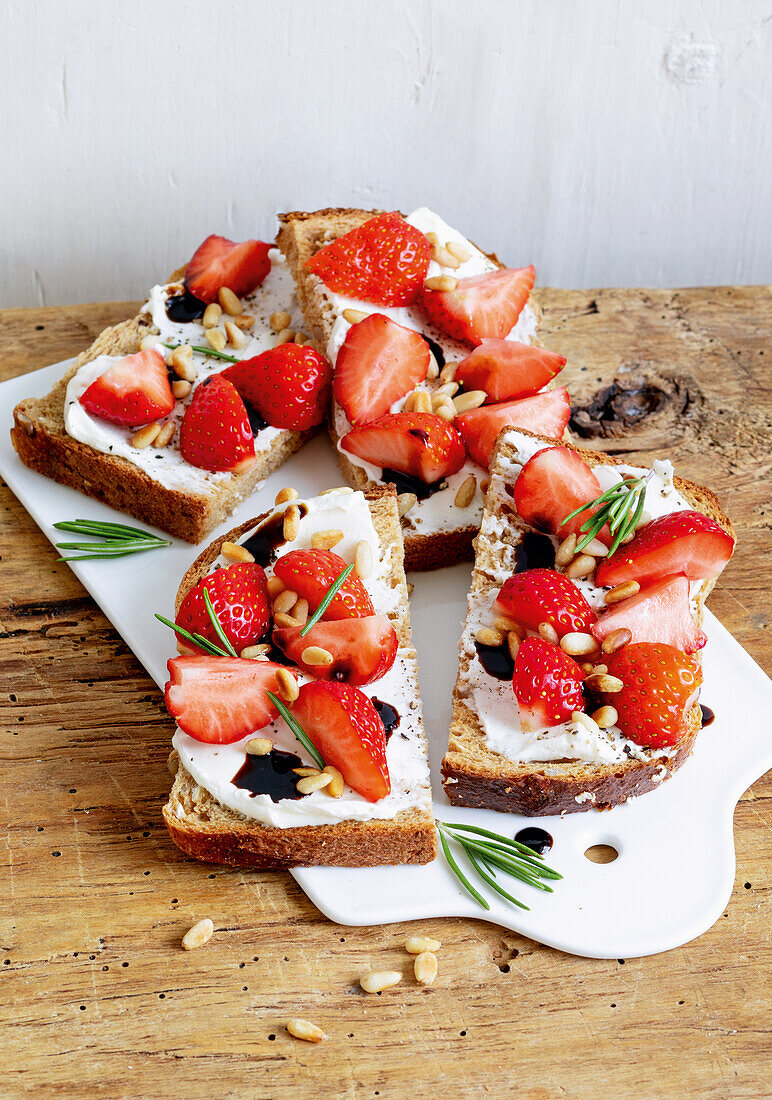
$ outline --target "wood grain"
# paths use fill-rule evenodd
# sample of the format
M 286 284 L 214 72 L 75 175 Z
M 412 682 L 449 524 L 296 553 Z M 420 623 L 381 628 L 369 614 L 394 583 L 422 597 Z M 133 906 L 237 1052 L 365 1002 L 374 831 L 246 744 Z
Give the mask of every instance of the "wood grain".
M 349 930 L 323 920 L 287 874 L 236 872 L 189 862 L 171 843 L 161 824 L 170 730 L 157 689 L 12 495 L 2 486 L 2 694 L 4 875 L 0 1007 L 5 1038 L 4 1095 L 155 1097 L 409 1096 L 440 1080 L 449 1096 L 591 1097 L 768 1097 L 772 1020 L 770 925 L 772 783 L 768 775 L 745 794 L 736 811 L 737 881 L 727 912 L 700 940 L 660 957 L 600 962 L 569 957 L 479 921 L 453 920 Z M 772 353 L 772 299 L 764 287 L 691 290 L 542 291 L 545 343 L 567 355 L 576 426 L 588 442 L 621 453 L 672 453 L 680 473 L 713 486 L 737 526 L 740 543 L 710 606 L 763 667 L 772 668 L 769 628 L 770 404 L 766 361 Z M 0 313 L 1 378 L 9 377 L 79 352 L 102 327 L 133 313 L 134 302 Z M 414 983 L 402 944 L 416 930 L 443 940 L 436 985 L 423 990 Z M 360 993 L 356 978 L 371 966 L 404 970 L 404 984 L 375 998 Z M 329 1038 L 316 1047 L 287 1036 L 283 1023 L 295 1014 L 319 1023 Z M 211 942 L 195 952 L 180 950 L 181 935 L 204 915 L 216 924 Z

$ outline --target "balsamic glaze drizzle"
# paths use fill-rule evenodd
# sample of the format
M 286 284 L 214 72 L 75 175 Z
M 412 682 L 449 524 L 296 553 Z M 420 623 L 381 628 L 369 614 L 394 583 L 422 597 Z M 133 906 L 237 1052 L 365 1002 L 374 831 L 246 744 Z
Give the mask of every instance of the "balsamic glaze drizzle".
M 284 799 L 298 799 L 304 796 L 297 790 L 296 785 L 298 778 L 291 769 L 302 766 L 302 760 L 295 754 L 274 748 L 267 755 L 259 756 L 246 754 L 245 762 L 231 781 L 236 787 L 250 791 L 252 797 L 262 794 L 268 794 L 274 803 Z
M 206 308 L 207 304 L 193 295 L 186 287 L 182 293 L 167 298 L 166 305 L 166 312 L 169 319 L 178 324 L 185 324 L 201 318 Z
M 520 843 L 530 848 L 538 854 L 542 854 L 552 848 L 553 844 L 553 838 L 549 833 L 538 827 L 529 826 L 522 829 L 516 833 L 514 839 Z

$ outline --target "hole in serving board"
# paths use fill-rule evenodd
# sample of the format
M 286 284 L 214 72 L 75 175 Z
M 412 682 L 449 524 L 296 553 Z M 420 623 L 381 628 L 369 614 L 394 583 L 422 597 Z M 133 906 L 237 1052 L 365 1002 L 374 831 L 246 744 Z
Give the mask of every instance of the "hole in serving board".
M 616 848 L 609 844 L 595 844 L 587 848 L 584 853 L 585 857 L 590 861 L 597 864 L 606 864 L 614 862 L 619 857 L 619 852 Z

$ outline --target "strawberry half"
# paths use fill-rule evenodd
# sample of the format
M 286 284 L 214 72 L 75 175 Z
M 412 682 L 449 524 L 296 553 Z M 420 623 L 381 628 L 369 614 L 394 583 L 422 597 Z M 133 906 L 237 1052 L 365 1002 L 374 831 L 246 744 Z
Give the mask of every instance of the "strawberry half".
M 337 768 L 348 785 L 370 802 L 375 802 L 389 794 L 391 786 L 386 756 L 385 726 L 370 699 L 358 688 L 347 684 L 313 681 L 302 686 L 292 709 L 293 714 L 327 763 Z
M 340 440 L 341 448 L 379 467 L 414 476 L 429 485 L 455 473 L 463 466 L 466 456 L 463 444 L 455 428 L 441 417 L 431 413 L 402 412 L 384 416 L 373 422 L 353 429 Z
M 332 551 L 321 549 L 300 549 L 291 551 L 279 557 L 274 566 L 274 573 L 286 587 L 306 599 L 312 612 L 317 608 L 333 583 L 347 565 L 344 559 Z M 352 571 L 321 617 L 325 620 L 361 618 L 375 614 L 373 605 L 366 588 L 356 573 Z
M 278 692 L 277 674 L 283 666 L 270 662 L 211 656 L 184 656 L 168 660 L 167 667 L 171 677 L 165 688 L 165 702 L 170 715 L 175 718 L 180 729 L 198 741 L 216 744 L 230 744 L 262 728 L 277 717 L 278 712 L 267 696 L 267 691 Z
M 457 367 L 454 379 L 468 390 L 478 389 L 487 392 L 487 403 L 494 403 L 527 397 L 540 391 L 566 365 L 566 358 L 541 347 L 524 344 L 512 340 L 485 338 Z
M 197 386 L 180 426 L 179 437 L 180 453 L 185 460 L 195 466 L 212 471 L 241 471 L 255 460 L 254 439 L 244 403 L 233 385 L 219 373 Z
M 692 580 L 711 578 L 719 575 L 731 557 L 735 540 L 712 519 L 696 511 L 686 510 L 673 512 L 657 518 L 640 529 L 630 543 L 620 547 L 614 554 L 602 561 L 597 570 L 597 584 L 602 585 L 616 585 L 628 580 L 636 580 L 640 583 L 677 572 Z
M 550 447 L 537 452 L 524 465 L 514 485 L 514 501 L 521 518 L 529 525 L 556 535 L 562 540 L 572 533 L 578 533 L 581 526 L 591 516 L 591 510 L 587 510 L 565 524 L 561 525 L 566 516 L 576 509 L 598 498 L 602 491 L 597 477 L 575 452 L 562 447 Z M 610 539 L 607 526 L 598 537 L 608 543 Z
M 537 630 L 540 623 L 549 622 L 561 637 L 568 632 L 586 632 L 592 629 L 597 619 L 596 614 L 578 588 L 570 579 L 554 570 L 543 568 L 537 568 L 518 573 L 507 579 L 501 589 L 494 604 L 494 609 L 511 618 L 532 630 Z
M 185 273 L 185 286 L 196 298 L 207 303 L 215 301 L 221 287 L 229 287 L 239 298 L 247 295 L 263 282 L 271 268 L 269 254 L 272 244 L 250 239 L 239 244 L 220 236 L 210 235 L 200 245 L 187 265 Z
M 416 300 L 429 266 L 431 248 L 424 234 L 411 225 L 396 211 L 378 215 L 323 247 L 306 262 L 306 267 L 336 293 L 360 300 L 388 306 L 408 305 Z
M 584 674 L 576 662 L 558 647 L 539 638 L 526 638 L 518 649 L 514 664 L 513 689 L 518 703 L 522 729 L 527 732 L 548 728 L 569 720 L 572 712 L 585 710 L 582 686 Z
M 232 383 L 243 400 L 256 408 L 265 421 L 273 427 L 303 431 L 320 424 L 324 418 L 329 400 L 332 371 L 329 362 L 311 347 L 287 343 L 226 368 L 219 374 Z
M 697 660 L 666 644 L 642 642 L 627 645 L 607 659 L 609 673 L 623 681 L 623 690 L 606 697 L 618 712 L 617 724 L 625 736 L 639 745 L 655 748 L 661 748 L 676 744 L 687 731 L 689 712 L 697 701 L 702 681 L 702 673 Z
M 516 323 L 534 285 L 535 271 L 532 265 L 522 269 L 504 268 L 480 275 L 459 280 L 455 289 L 446 291 L 432 290 L 422 287 L 419 302 L 420 307 L 432 323 L 455 340 L 475 346 L 480 344 L 484 338 L 505 338 Z
M 565 386 L 554 390 L 519 400 L 495 405 L 485 405 L 456 417 L 454 423 L 461 435 L 471 458 L 487 470 L 497 436 L 504 427 L 521 428 L 538 434 L 556 438 L 562 437 L 570 416 L 570 401 Z
M 367 684 L 384 676 L 394 664 L 398 646 L 397 634 L 386 615 L 372 615 L 362 618 L 341 619 L 334 621 L 320 621 L 309 630 L 305 637 L 301 637 L 302 627 L 287 627 L 273 629 L 273 640 L 299 668 L 320 680 L 332 680 L 358 685 Z M 303 661 L 302 654 L 310 646 L 321 647 L 333 656 L 333 662 L 327 666 L 309 664 Z
M 592 628 L 593 634 L 600 643 L 614 631 L 624 627 L 630 630 L 632 642 L 661 642 L 688 653 L 701 649 L 705 644 L 707 639 L 694 620 L 691 612 L 689 594 L 689 581 L 684 575 L 665 577 L 648 585 L 637 594 L 616 604 L 601 614 Z
M 387 413 L 393 404 L 426 378 L 431 356 L 429 345 L 419 333 L 398 324 L 383 314 L 375 313 L 350 327 L 336 360 L 333 388 L 335 399 L 343 408 L 352 425 L 373 420 Z
M 119 359 L 91 383 L 80 397 L 80 402 L 87 412 L 115 424 L 137 426 L 149 423 L 167 415 L 173 410 L 175 404 L 163 356 L 153 349 L 136 353 Z
M 237 652 L 259 641 L 269 628 L 271 619 L 266 574 L 259 564 L 244 563 L 222 568 L 202 579 L 185 596 L 174 621 L 189 632 L 199 634 L 216 644 L 221 645 L 207 612 L 203 594 L 205 588 L 225 634 Z M 180 639 L 191 652 L 198 652 L 198 648 Z

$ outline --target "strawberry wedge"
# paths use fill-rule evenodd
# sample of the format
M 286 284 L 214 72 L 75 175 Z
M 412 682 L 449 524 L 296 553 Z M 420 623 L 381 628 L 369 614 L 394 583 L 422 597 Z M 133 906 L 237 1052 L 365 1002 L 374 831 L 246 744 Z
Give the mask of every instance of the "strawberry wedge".
M 334 397 L 342 407 L 352 425 L 374 420 L 388 413 L 392 405 L 426 378 L 431 356 L 429 345 L 419 333 L 398 324 L 383 314 L 375 313 L 349 328 L 336 360 L 333 387 Z
M 137 426 L 149 423 L 167 415 L 173 410 L 175 404 L 163 356 L 152 348 L 119 359 L 93 381 L 81 396 L 80 403 L 89 413 L 115 424 Z
M 683 575 L 664 577 L 649 584 L 637 594 L 614 605 L 607 611 L 601 614 L 596 623 L 590 628 L 595 638 L 601 642 L 616 630 L 627 629 L 631 632 L 631 642 L 660 642 L 690 654 L 702 648 L 706 642 L 706 637 L 696 624 L 691 611 L 689 596 L 689 580 Z
M 564 447 L 546 447 L 532 456 L 524 465 L 514 485 L 514 501 L 519 514 L 525 522 L 536 528 L 556 535 L 561 539 L 578 532 L 583 524 L 593 513 L 589 508 L 563 525 L 563 520 L 575 510 L 597 499 L 602 493 L 600 483 L 592 471 L 578 455 Z M 610 542 L 607 526 L 598 537 L 605 542 Z
M 386 415 L 375 421 L 353 429 L 341 439 L 341 448 L 379 467 L 416 477 L 429 485 L 455 473 L 463 466 L 465 459 L 464 446 L 456 429 L 441 417 L 431 413 L 402 412 Z
M 509 334 L 516 323 L 527 301 L 534 284 L 535 272 L 532 265 L 522 269 L 503 268 L 480 275 L 459 280 L 453 290 L 434 290 L 423 287 L 418 301 L 420 307 L 431 322 L 455 340 L 475 346 L 487 338 L 504 338 Z
M 491 404 L 528 397 L 543 389 L 565 366 L 566 358 L 541 347 L 519 343 L 513 340 L 485 338 L 456 368 L 455 380 L 464 386 L 466 390 L 481 390 L 488 394 L 487 403 Z
M 653 520 L 641 528 L 630 543 L 621 547 L 610 557 L 603 560 L 597 571 L 597 584 L 614 586 L 629 580 L 636 580 L 642 584 L 650 580 L 677 572 L 692 580 L 718 577 L 730 558 L 734 548 L 734 539 L 712 519 L 699 512 L 689 510 L 672 512 Z
M 254 240 L 237 243 L 216 235 L 209 235 L 198 248 L 186 267 L 185 284 L 190 293 L 200 300 L 206 302 L 216 301 L 220 288 L 227 287 L 240 297 L 248 294 L 264 281 L 271 268 L 269 254 L 272 244 Z
M 398 643 L 397 635 L 387 615 L 372 615 L 361 618 L 352 618 L 318 622 L 302 637 L 300 626 L 275 628 L 272 641 L 302 670 L 320 680 L 332 680 L 357 685 L 367 684 L 384 676 L 393 665 L 397 653 Z M 331 663 L 320 665 L 304 660 L 304 654 L 312 647 L 324 650 L 333 657 Z
M 502 429 L 512 427 L 555 438 L 561 438 L 570 418 L 570 403 L 566 387 L 560 388 L 520 400 L 494 405 L 485 405 L 456 417 L 453 423 L 460 433 L 470 457 L 487 470 L 495 441 Z
M 277 676 L 283 666 L 267 661 L 255 661 L 216 656 L 186 656 L 170 659 L 167 663 L 170 679 L 165 688 L 165 701 L 169 714 L 176 719 L 178 727 L 198 741 L 214 744 L 231 744 L 262 728 L 277 717 L 278 712 L 267 696 L 267 691 L 278 692 Z

